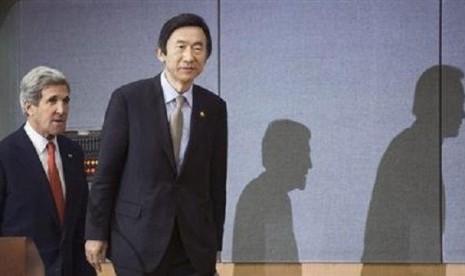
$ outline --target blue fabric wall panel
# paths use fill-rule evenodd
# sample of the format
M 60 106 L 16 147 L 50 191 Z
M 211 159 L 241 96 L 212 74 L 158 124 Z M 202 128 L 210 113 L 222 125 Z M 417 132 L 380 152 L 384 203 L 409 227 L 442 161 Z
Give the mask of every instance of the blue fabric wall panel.
M 442 162 L 443 178 L 445 189 L 445 217 L 444 240 L 444 261 L 448 263 L 455 262 L 463 263 L 465 260 L 465 243 L 462 241 L 465 236 L 465 143 L 465 131 L 463 124 L 455 137 L 450 137 L 444 141 L 442 156 Z M 465 12 L 465 2 L 453 0 L 443 0 L 443 22 L 442 59 L 444 64 L 450 64 L 465 71 L 465 54 L 464 50 L 465 40 L 465 19 L 463 15 Z
M 71 1 L 20 1 L 21 28 L 20 71 L 22 75 L 32 67 L 43 64 L 61 69 L 69 77 L 72 87 L 72 105 L 68 129 L 99 129 L 103 122 L 103 115 L 111 92 L 122 84 L 139 79 L 151 77 L 158 73 L 162 67 L 156 57 L 156 44 L 162 24 L 171 17 L 182 12 L 193 12 L 202 15 L 210 26 L 213 41 L 217 41 L 217 0 L 206 0 L 190 1 L 186 0 L 168 1 L 136 1 L 132 0 L 118 1 L 86 1 L 75 0 Z M 218 93 L 217 44 L 214 49 L 199 83 Z
M 360 261 L 365 249 L 364 240 L 368 212 L 381 160 L 392 140 L 415 121 L 412 111 L 415 86 L 422 72 L 439 62 L 439 1 L 257 1 L 221 1 L 221 92 L 230 105 L 230 153 L 229 190 L 224 259 L 237 261 Z M 269 127 L 284 120 L 291 124 L 301 124 L 311 132 L 309 157 L 313 166 L 308 170 L 306 159 L 297 154 L 290 158 L 286 151 L 296 150 L 285 146 L 274 155 L 274 162 L 282 165 L 281 170 L 270 170 L 265 163 L 267 151 L 262 148 Z M 427 166 L 415 171 L 420 174 L 432 168 L 433 204 L 437 207 L 427 217 L 435 226 L 435 231 L 434 248 L 422 254 L 420 248 L 401 256 L 403 261 L 439 261 L 439 191 L 438 142 L 431 153 L 415 156 L 427 158 Z M 294 140 L 295 132 L 289 130 L 285 136 L 275 138 L 290 143 Z M 391 255 L 398 253 L 400 249 L 390 248 Z M 416 237 L 427 234 L 420 229 Z M 275 231 L 282 234 L 277 240 Z M 379 254 L 373 258 L 381 261 Z M 436 128 L 436 138 L 440 131 Z M 268 177 L 274 174 L 281 177 Z
M 349 262 L 370 261 L 433 262 L 439 260 L 437 247 L 440 243 L 439 205 L 441 162 L 445 191 L 444 261 L 459 262 L 465 260 L 465 249 L 460 241 L 465 227 L 464 208 L 464 134 L 462 128 L 456 137 L 445 140 L 440 161 L 439 127 L 431 133 L 419 132 L 411 134 L 416 117 L 412 113 L 417 82 L 426 70 L 439 63 L 439 0 L 349 1 L 345 0 L 289 1 L 258 0 L 252 1 L 207 1 L 76 1 L 20 1 L 9 15 L 21 24 L 7 26 L 9 31 L 17 29 L 18 55 L 18 62 L 12 67 L 18 78 L 33 66 L 44 64 L 62 69 L 71 81 L 73 101 L 69 129 L 99 129 L 103 120 L 103 115 L 110 93 L 121 84 L 153 75 L 161 69 L 154 52 L 159 29 L 166 19 L 179 12 L 195 12 L 204 16 L 211 28 L 214 43 L 220 37 L 221 50 L 214 44 L 214 51 L 199 83 L 221 94 L 228 101 L 230 137 L 227 216 L 223 255 L 224 261 L 298 261 Z M 382 216 L 371 210 L 376 204 L 384 206 L 377 195 L 382 183 L 403 183 L 405 177 L 413 179 L 410 183 L 429 183 L 433 188 L 430 201 L 424 192 L 412 203 L 430 202 L 433 210 L 409 224 L 416 226 L 407 232 L 401 227 L 397 234 L 410 236 L 410 249 L 389 249 L 398 254 L 398 260 L 368 252 L 367 225 L 387 224 L 386 220 L 371 220 Z M 465 6 L 461 1 L 443 0 L 443 62 L 463 70 L 464 21 Z M 407 207 L 393 203 L 392 213 L 404 214 Z M 419 225 L 430 221 L 435 228 L 430 233 Z M 424 150 L 409 153 L 408 141 Z M 15 122 L 18 126 L 24 120 L 17 107 Z M 2 98 L 15 105 L 17 100 L 3 94 Z M 399 168 L 400 161 L 408 160 Z

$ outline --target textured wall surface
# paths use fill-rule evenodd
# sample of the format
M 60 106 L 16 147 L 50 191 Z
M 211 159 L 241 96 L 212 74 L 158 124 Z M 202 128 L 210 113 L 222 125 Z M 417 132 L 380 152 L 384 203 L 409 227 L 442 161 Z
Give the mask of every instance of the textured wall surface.
M 198 1 L 179 0 L 175 1 L 121 1 L 75 0 L 65 1 L 51 0 L 29 1 L 17 2 L 16 16 L 20 23 L 14 37 L 19 40 L 19 72 L 21 76 L 33 67 L 43 64 L 60 69 L 69 78 L 72 89 L 72 106 L 68 128 L 78 130 L 98 129 L 102 125 L 104 112 L 111 93 L 116 88 L 128 82 L 153 76 L 160 71 L 161 66 L 156 58 L 155 49 L 160 29 L 163 23 L 172 16 L 185 11 L 199 13 L 211 24 L 212 40 L 217 42 L 217 2 L 212 0 Z M 203 77 L 198 82 L 217 92 L 217 46 L 214 50 Z M 19 123 L 23 118 L 19 116 Z
M 214 49 L 205 71 L 198 83 L 218 93 L 228 102 L 230 138 L 227 215 L 223 257 L 225 261 L 357 262 L 362 261 L 423 262 L 465 262 L 465 199 L 465 129 L 459 128 L 463 115 L 463 81 L 454 77 L 454 69 L 465 70 L 465 2 L 458 0 L 363 1 L 347 0 L 282 1 L 272 0 L 235 1 L 231 0 L 122 1 L 73 0 L 61 1 L 20 1 L 11 9 L 0 30 L 2 49 L 10 50 L 9 61 L 1 63 L 6 76 L 1 82 L 2 134 L 19 126 L 23 120 L 17 104 L 17 81 L 31 67 L 44 64 L 61 69 L 69 77 L 72 87 L 72 108 L 68 129 L 77 130 L 100 129 L 110 93 L 117 87 L 127 82 L 156 75 L 161 67 L 154 54 L 158 31 L 165 20 L 181 11 L 201 14 L 211 27 Z M 440 132 L 441 127 L 455 123 L 455 132 Z M 436 66 L 441 63 L 450 65 L 452 72 Z M 413 110 L 417 100 L 428 103 L 417 105 L 415 116 Z
M 444 250 L 443 254 L 445 262 L 465 262 L 465 244 L 461 241 L 465 234 L 465 146 L 465 125 L 462 121 L 462 126 L 459 131 L 457 136 L 444 141 L 442 155 L 442 172 L 446 198 L 445 205 Z M 465 11 L 465 2 L 457 0 L 444 0 L 443 11 L 443 40 L 442 57 L 443 63 L 455 66 L 465 72 L 465 50 L 463 45 L 465 45 L 465 18 L 462 16 Z

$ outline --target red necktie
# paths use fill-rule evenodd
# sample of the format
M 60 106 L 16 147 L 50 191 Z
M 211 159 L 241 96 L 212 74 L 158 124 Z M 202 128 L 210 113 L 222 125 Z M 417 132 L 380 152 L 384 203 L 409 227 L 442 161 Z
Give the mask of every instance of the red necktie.
M 55 158 L 55 145 L 52 141 L 47 144 L 48 162 L 48 171 L 49 183 L 52 193 L 60 222 L 62 226 L 64 221 L 65 203 L 61 183 L 58 170 L 56 165 Z

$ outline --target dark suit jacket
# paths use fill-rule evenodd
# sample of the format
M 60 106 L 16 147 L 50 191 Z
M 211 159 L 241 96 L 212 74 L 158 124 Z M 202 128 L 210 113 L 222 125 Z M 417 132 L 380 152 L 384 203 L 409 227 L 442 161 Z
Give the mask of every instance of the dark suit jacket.
M 62 160 L 66 187 L 66 206 L 64 226 L 60 227 L 56 210 L 49 186 L 46 174 L 32 143 L 22 127 L 0 142 L 0 236 L 24 236 L 29 237 L 35 242 L 45 267 L 47 275 L 59 276 L 84 275 L 95 275 L 95 272 L 85 259 L 84 248 L 85 207 L 87 202 L 88 190 L 84 173 L 83 152 L 79 146 L 64 136 L 57 136 Z
M 165 103 L 159 75 L 154 78 L 142 80 L 123 86 L 114 92 L 109 103 L 102 132 L 99 156 L 99 165 L 91 188 L 86 231 L 86 239 L 110 240 L 110 258 L 118 266 L 135 270 L 150 272 L 155 269 L 162 257 L 168 244 L 176 219 L 179 226 L 180 235 L 187 253 L 194 267 L 200 272 L 210 272 L 215 263 L 217 251 L 221 250 L 225 212 L 227 141 L 227 118 L 225 102 L 216 95 L 194 84 L 190 139 L 185 154 L 180 173 L 176 170 L 170 135 Z

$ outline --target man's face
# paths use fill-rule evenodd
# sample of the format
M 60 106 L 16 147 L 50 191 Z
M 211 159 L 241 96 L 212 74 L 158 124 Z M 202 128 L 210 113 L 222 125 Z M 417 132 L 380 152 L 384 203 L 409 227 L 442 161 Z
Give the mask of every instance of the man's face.
M 69 91 L 67 85 L 50 85 L 43 88 L 42 92 L 42 96 L 38 104 L 34 105 L 31 103 L 26 103 L 27 119 L 33 128 L 40 134 L 46 138 L 51 138 L 65 131 L 67 119 L 69 111 Z
M 165 64 L 166 74 L 168 80 L 173 87 L 179 92 L 183 92 L 192 85 L 195 78 L 202 72 L 207 59 L 206 36 L 201 28 L 193 26 L 185 26 L 177 29 L 172 33 L 167 42 L 165 55 L 160 49 L 157 49 L 158 59 Z

